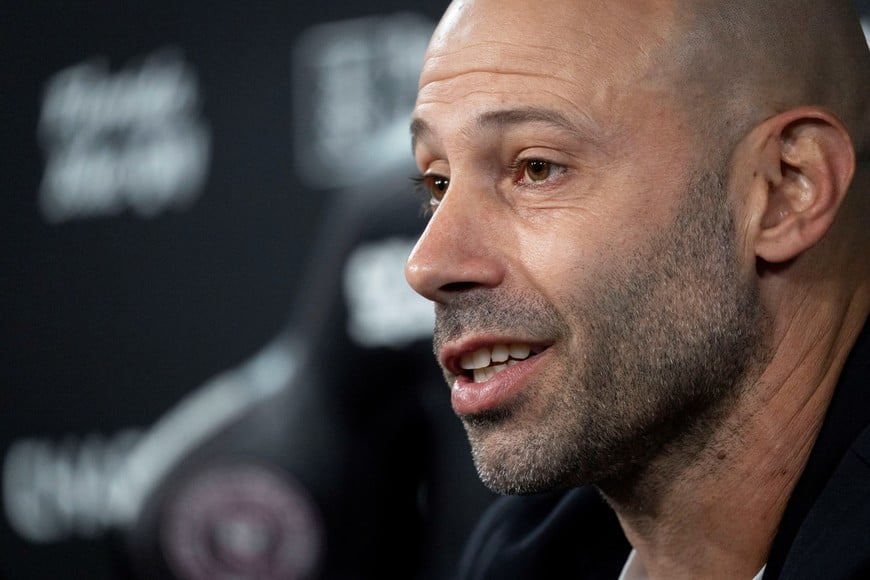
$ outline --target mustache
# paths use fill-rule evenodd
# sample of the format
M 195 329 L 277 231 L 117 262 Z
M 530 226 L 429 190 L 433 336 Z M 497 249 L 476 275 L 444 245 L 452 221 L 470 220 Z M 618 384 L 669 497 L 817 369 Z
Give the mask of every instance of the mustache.
M 516 334 L 532 337 L 555 338 L 563 334 L 566 328 L 565 320 L 552 304 L 537 294 L 509 292 L 497 289 L 479 289 L 460 291 L 446 302 L 436 304 L 435 309 L 436 316 L 433 343 L 434 349 L 437 354 L 443 345 L 471 333 Z

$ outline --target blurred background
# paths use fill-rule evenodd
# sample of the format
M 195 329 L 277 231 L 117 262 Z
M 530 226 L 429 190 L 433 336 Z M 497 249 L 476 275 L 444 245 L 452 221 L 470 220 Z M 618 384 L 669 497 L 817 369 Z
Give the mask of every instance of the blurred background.
M 422 226 L 420 199 L 412 193 L 408 126 L 423 49 L 447 1 L 256 0 L 246 3 L 33 1 L 5 8 L 0 24 L 0 329 L 0 492 L 0 579 L 363 579 L 384 577 L 448 579 L 471 525 L 492 498 L 476 479 L 466 442 L 431 354 L 432 307 L 405 287 L 401 266 Z M 870 1 L 857 6 L 870 15 Z
M 308 578 L 447 578 L 471 523 L 489 499 L 471 467 L 467 445 L 431 353 L 432 306 L 406 288 L 401 266 L 422 226 L 421 199 L 413 194 L 408 124 L 424 47 L 445 2 L 323 0 L 311 3 L 262 0 L 253 2 L 29 2 L 6 8 L 0 25 L 2 142 L 0 417 L 1 502 L 0 575 L 5 580 L 75 578 L 303 579 Z

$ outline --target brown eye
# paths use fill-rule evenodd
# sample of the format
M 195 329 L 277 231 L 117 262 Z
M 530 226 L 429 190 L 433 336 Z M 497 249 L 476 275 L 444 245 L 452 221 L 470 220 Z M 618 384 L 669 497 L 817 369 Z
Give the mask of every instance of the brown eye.
M 414 190 L 426 198 L 422 210 L 424 215 L 431 215 L 432 211 L 439 205 L 446 193 L 449 186 L 449 178 L 440 175 L 432 174 L 427 174 L 410 178 L 415 186 Z
M 445 177 L 436 175 L 430 175 L 425 177 L 425 181 L 428 189 L 434 201 L 437 202 L 441 201 L 447 191 L 449 184 L 449 179 Z
M 550 177 L 553 168 L 549 162 L 541 160 L 531 160 L 526 163 L 524 173 L 527 180 L 534 182 L 543 181 Z

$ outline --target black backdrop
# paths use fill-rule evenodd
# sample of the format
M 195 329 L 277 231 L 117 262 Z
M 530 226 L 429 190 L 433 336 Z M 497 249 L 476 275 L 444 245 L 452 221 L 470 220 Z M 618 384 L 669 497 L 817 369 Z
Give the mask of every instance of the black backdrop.
M 384 292 L 392 304 L 372 305 L 346 288 L 352 250 L 369 242 L 370 268 L 356 256 L 354 273 L 397 265 L 422 225 L 410 190 L 407 124 L 421 45 L 446 2 L 411 3 L 393 0 L 360 3 L 332 0 L 309 3 L 264 0 L 255 2 L 33 2 L 5 9 L 0 30 L 3 134 L 0 203 L 0 321 L 0 456 L 3 462 L 4 517 L 0 526 L 0 574 L 8 580 L 69 577 L 105 578 L 222 577 L 377 577 L 389 572 L 405 577 L 446 577 L 468 526 L 488 498 L 473 475 L 461 430 L 449 411 L 416 306 L 409 311 L 376 280 L 356 284 Z M 136 481 L 140 486 L 139 503 L 119 507 Z M 399 331 L 376 329 L 391 321 Z
M 229 577 L 229 570 L 259 570 L 242 577 L 306 577 L 371 578 L 394 572 L 401 577 L 450 578 L 450 567 L 473 520 L 489 499 L 472 474 L 461 430 L 451 415 L 414 307 L 390 292 L 392 282 L 362 282 L 388 296 L 386 309 L 346 290 L 358 247 L 369 248 L 367 264 L 395 265 L 421 226 L 408 186 L 407 129 L 399 151 L 392 124 L 414 97 L 408 73 L 421 33 L 435 21 L 447 2 L 258 1 L 252 2 L 32 2 L 4 10 L 0 31 L 0 154 L 0 449 L 5 517 L 0 525 L 0 575 L 9 580 L 70 577 L 93 578 Z M 114 493 L 126 460 L 146 447 L 165 460 L 185 437 L 190 444 L 148 487 L 136 509 L 123 518 Z M 257 397 L 219 398 L 171 421 L 167 419 L 196 393 L 216 392 L 228 381 Z M 274 560 L 296 537 L 296 563 Z M 230 527 L 207 519 L 212 508 L 229 513 Z M 283 529 L 264 513 L 271 510 L 295 524 Z M 203 416 L 218 423 L 198 431 L 190 426 Z M 317 28 L 322 24 L 351 22 L 343 28 Z M 351 330 L 361 311 L 364 330 Z

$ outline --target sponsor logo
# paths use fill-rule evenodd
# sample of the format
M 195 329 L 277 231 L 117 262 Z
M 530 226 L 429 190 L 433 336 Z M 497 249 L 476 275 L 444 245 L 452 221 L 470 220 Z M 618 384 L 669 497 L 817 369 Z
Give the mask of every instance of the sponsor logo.
M 44 150 L 46 162 L 39 194 L 39 206 L 45 219 L 54 223 L 80 218 L 113 215 L 127 209 L 142 217 L 153 217 L 169 209 L 185 209 L 200 195 L 208 173 L 211 151 L 210 131 L 200 116 L 200 90 L 194 72 L 177 51 L 167 49 L 155 53 L 115 73 L 110 72 L 104 60 L 96 59 L 78 64 L 55 74 L 46 84 L 38 128 L 38 137 Z
M 296 133 L 294 156 L 298 175 L 311 185 L 324 188 L 352 186 L 382 174 L 409 159 L 409 120 L 416 96 L 417 82 L 425 50 L 434 26 L 428 19 L 410 12 L 323 24 L 311 29 L 301 36 L 294 49 L 293 61 L 295 94 L 294 125 Z
M 183 484 L 166 509 L 160 536 L 163 550 L 170 567 L 178 577 L 193 580 L 244 578 L 263 580 L 300 580 L 312 577 L 322 550 L 322 528 L 319 514 L 304 488 L 286 474 L 251 463 L 211 466 Z
M 344 292 L 348 311 L 347 332 L 356 343 L 364 347 L 384 347 L 401 348 L 416 340 L 431 339 L 434 326 L 434 310 L 431 302 L 416 294 L 409 286 L 404 277 L 404 264 L 415 243 L 414 239 L 390 238 L 385 240 L 360 245 L 352 253 L 345 264 L 344 277 Z
M 139 432 L 130 430 L 109 438 L 95 434 L 81 439 L 71 437 L 59 442 L 36 439 L 19 440 L 12 445 L 6 455 L 3 467 L 3 493 L 4 507 L 10 526 L 22 537 L 32 542 L 43 543 L 63 540 L 74 536 L 92 538 L 105 533 L 114 522 L 114 514 L 107 506 L 107 499 L 126 486 L 124 476 L 127 457 L 142 436 Z

